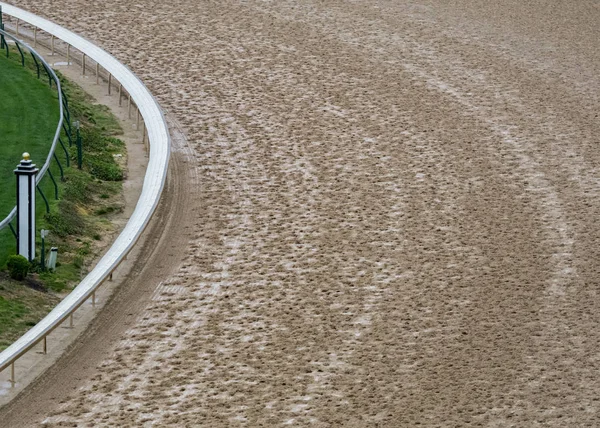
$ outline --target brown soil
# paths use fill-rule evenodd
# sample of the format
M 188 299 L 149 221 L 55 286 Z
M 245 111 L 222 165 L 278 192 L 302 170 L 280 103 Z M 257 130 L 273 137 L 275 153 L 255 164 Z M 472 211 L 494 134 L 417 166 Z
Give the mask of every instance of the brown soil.
M 598 345 L 599 218 L 600 52 L 597 48 L 600 11 L 596 1 L 558 2 L 416 1 L 265 1 L 77 2 L 61 0 L 24 0 L 19 3 L 98 42 L 130 66 L 144 80 L 170 114 L 184 126 L 189 143 L 181 136 L 176 140 L 169 185 L 135 270 L 82 339 L 43 377 L 0 412 L 1 425 L 162 426 L 307 426 L 597 426 L 600 422 Z

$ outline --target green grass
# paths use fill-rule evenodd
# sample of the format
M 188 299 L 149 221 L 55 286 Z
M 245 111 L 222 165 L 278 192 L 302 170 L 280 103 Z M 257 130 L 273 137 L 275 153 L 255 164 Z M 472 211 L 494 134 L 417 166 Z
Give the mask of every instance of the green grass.
M 0 350 L 4 349 L 20 336 L 34 325 L 50 311 L 60 300 L 59 298 L 50 293 L 39 291 L 23 285 L 23 283 L 11 280 L 3 274 L 0 274 Z
M 13 171 L 22 158 L 22 153 L 26 151 L 30 153 L 32 159 L 40 168 L 46 160 L 59 119 L 58 98 L 55 91 L 49 88 L 47 79 L 38 79 L 29 68 L 23 68 L 13 53 L 11 60 L 0 55 L 0 135 L 2 143 L 0 145 L 0 219 L 5 218 L 16 204 L 16 179 Z M 0 232 L 0 267 L 4 264 L 9 254 L 14 254 L 16 244 L 11 232 L 8 228 Z M 39 195 L 36 207 L 38 217 L 43 216 L 45 207 Z M 45 182 L 43 188 L 48 198 L 53 196 L 53 191 Z

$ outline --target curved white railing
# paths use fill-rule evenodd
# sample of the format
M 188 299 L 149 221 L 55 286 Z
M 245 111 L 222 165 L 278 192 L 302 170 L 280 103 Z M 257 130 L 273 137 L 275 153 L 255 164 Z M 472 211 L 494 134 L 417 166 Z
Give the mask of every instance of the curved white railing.
M 149 143 L 149 160 L 141 194 L 134 212 L 123 230 L 111 247 L 94 268 L 70 294 L 60 303 L 41 321 L 4 351 L 0 353 L 0 372 L 11 365 L 13 371 L 11 378 L 14 382 L 14 362 L 43 339 L 66 319 L 94 293 L 96 289 L 112 272 L 124 258 L 138 239 L 156 209 L 165 183 L 170 153 L 170 137 L 164 116 L 157 102 L 142 82 L 126 67 L 105 51 L 83 38 L 60 26 L 19 8 L 0 2 L 4 14 L 9 15 L 40 29 L 62 40 L 91 58 L 123 85 L 137 106 L 146 126 Z

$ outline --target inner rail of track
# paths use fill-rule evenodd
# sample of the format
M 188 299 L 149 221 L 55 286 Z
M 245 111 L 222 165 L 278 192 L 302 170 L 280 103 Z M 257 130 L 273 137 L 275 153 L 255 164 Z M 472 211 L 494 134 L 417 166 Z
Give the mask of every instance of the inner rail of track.
M 96 64 L 96 71 L 100 66 L 105 70 L 110 89 L 113 79 L 119 83 L 119 97 L 121 97 L 121 88 L 125 89 L 137 107 L 138 115 L 144 120 L 144 141 L 147 135 L 149 147 L 149 160 L 141 194 L 133 213 L 123 230 L 111 247 L 94 268 L 69 295 L 62 300 L 47 316 L 0 354 L 0 372 L 10 367 L 11 371 L 10 381 L 15 385 L 15 362 L 37 344 L 43 342 L 44 353 L 46 349 L 46 338 L 55 329 L 68 319 L 73 322 L 72 314 L 90 298 L 94 299 L 96 290 L 112 273 L 125 258 L 140 237 L 155 211 L 165 184 L 170 154 L 170 136 L 165 118 L 159 105 L 147 88 L 128 68 L 111 55 L 92 43 L 72 32 L 52 22 L 16 7 L 1 2 L 3 15 L 16 19 L 18 23 L 25 23 L 34 30 L 35 38 L 40 30 L 50 35 L 53 49 L 55 39 L 60 40 L 67 45 L 69 52 L 72 47 L 83 54 L 83 69 L 85 73 L 85 57 L 91 58 Z

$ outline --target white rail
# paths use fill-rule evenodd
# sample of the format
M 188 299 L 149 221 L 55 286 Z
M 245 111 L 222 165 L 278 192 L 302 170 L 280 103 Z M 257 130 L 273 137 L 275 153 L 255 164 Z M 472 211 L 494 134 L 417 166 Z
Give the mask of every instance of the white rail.
M 128 68 L 102 49 L 70 31 L 56 24 L 16 7 L 0 2 L 3 13 L 25 22 L 65 42 L 91 58 L 100 65 L 125 88 L 137 106 L 146 126 L 149 143 L 149 161 L 141 194 L 133 214 L 123 230 L 111 247 L 94 268 L 70 294 L 49 313 L 46 317 L 0 354 L 0 372 L 11 366 L 11 380 L 14 384 L 14 362 L 43 339 L 65 320 L 92 295 L 101 284 L 115 269 L 128 253 L 139 238 L 154 212 L 160 198 L 165 183 L 170 153 L 170 137 L 164 116 L 157 102 L 145 86 Z

